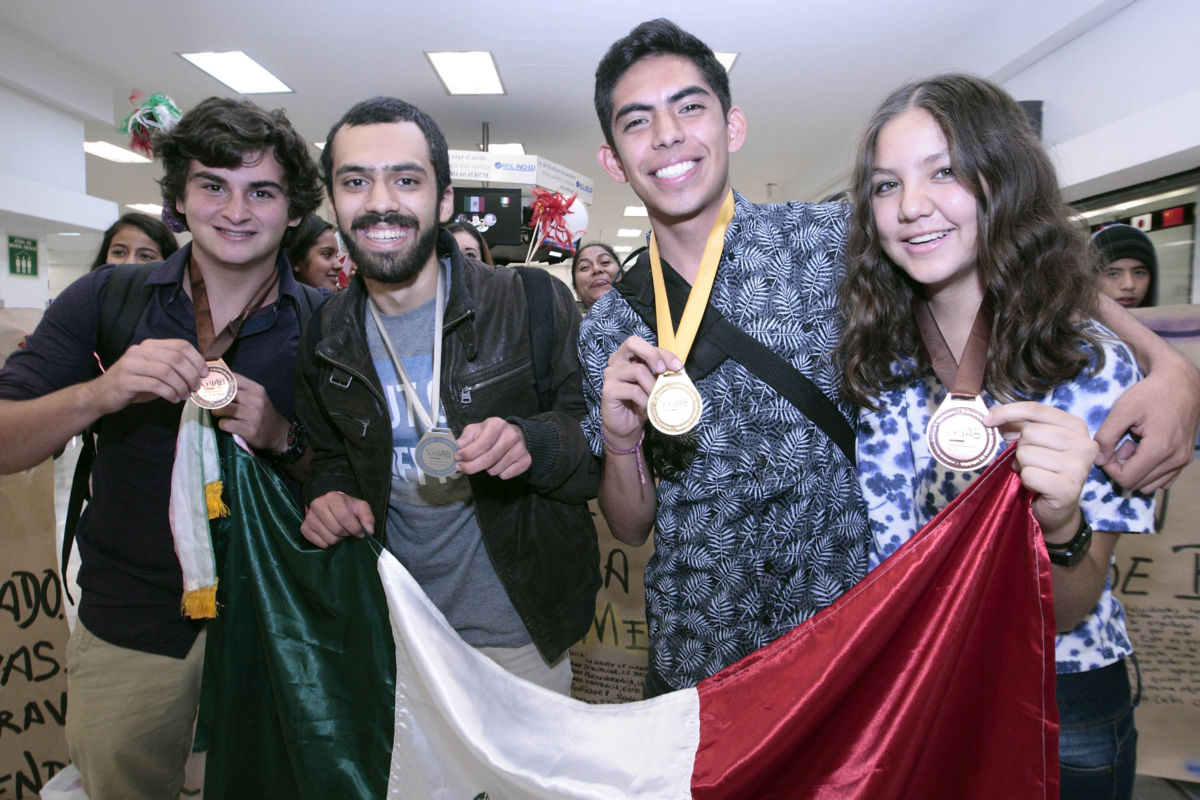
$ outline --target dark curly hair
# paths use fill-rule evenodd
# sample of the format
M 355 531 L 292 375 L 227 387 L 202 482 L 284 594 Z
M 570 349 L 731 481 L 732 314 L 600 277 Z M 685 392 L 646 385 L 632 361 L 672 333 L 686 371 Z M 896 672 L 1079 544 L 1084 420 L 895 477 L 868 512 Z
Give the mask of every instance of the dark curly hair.
M 122 216 L 105 231 L 100 248 L 91 266 L 92 271 L 108 263 L 108 252 L 113 239 L 120 230 L 129 227 L 137 228 L 147 235 L 158 246 L 162 259 L 166 259 L 178 250 L 178 243 L 175 236 L 164 223 L 145 214 L 130 212 Z
M 327 191 L 332 195 L 332 160 L 337 132 L 343 127 L 411 121 L 418 126 L 424 135 L 430 154 L 431 164 L 434 170 L 437 193 L 440 198 L 451 182 L 447 142 L 440 128 L 434 120 L 414 105 L 394 97 L 379 96 L 360 102 L 347 111 L 330 129 L 320 158 L 321 168 Z
M 237 168 L 249 156 L 270 151 L 283 168 L 289 218 L 299 218 L 301 222 L 318 208 L 323 198 L 319 174 L 304 139 L 295 131 L 283 110 L 267 111 L 246 100 L 210 97 L 189 110 L 171 130 L 157 135 L 154 140 L 154 154 L 163 161 L 164 175 L 159 181 L 165 208 L 174 212 L 177 198 L 184 197 L 190 161 L 195 160 L 209 168 Z M 294 228 L 289 228 L 283 239 L 285 248 L 294 233 Z
M 655 56 L 680 56 L 692 60 L 720 102 L 724 113 L 728 115 L 732 105 L 728 74 L 707 45 L 695 36 L 683 30 L 670 20 L 658 18 L 640 24 L 611 46 L 597 67 L 595 79 L 594 104 L 605 139 L 609 146 L 616 147 L 612 133 L 613 93 L 616 84 L 629 68 L 644 58 Z
M 910 109 L 926 110 L 935 120 L 947 141 L 954 177 L 978 202 L 977 266 L 983 278 L 985 297 L 996 311 L 984 385 L 997 399 L 1010 400 L 1038 395 L 1077 376 L 1095 358 L 1104 359 L 1093 336 L 1079 329 L 1078 321 L 1095 315 L 1094 256 L 1062 200 L 1054 168 L 1021 107 L 1000 87 L 972 75 L 944 74 L 906 85 L 893 92 L 872 116 L 859 143 L 852 184 L 852 223 L 848 246 L 848 266 L 838 298 L 845 328 L 839 347 L 847 396 L 860 405 L 875 409 L 879 393 L 905 385 L 928 366 L 920 345 L 911 304 L 918 285 L 883 253 L 872 212 L 872 177 L 876 144 L 882 129 L 893 118 Z M 909 363 L 916 354 L 915 368 L 895 370 L 893 365 Z

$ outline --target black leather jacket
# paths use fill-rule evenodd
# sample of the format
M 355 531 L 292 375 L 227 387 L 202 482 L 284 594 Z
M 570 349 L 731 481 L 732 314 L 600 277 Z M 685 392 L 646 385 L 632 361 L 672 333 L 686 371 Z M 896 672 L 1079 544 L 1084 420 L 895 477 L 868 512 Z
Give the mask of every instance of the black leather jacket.
M 491 268 L 463 258 L 450 235 L 442 232 L 438 253 L 451 256 L 451 276 L 444 319 L 441 394 L 449 426 L 459 436 L 466 425 L 499 416 L 522 427 L 533 465 L 524 475 L 505 481 L 483 473 L 469 476 L 478 522 L 491 563 L 542 656 L 553 661 L 584 634 L 594 615 L 594 604 L 600 581 L 598 544 L 586 502 L 597 494 L 600 466 L 590 452 L 579 422 L 585 412 L 576 347 L 580 317 L 567 286 L 554 280 L 552 398 L 549 412 L 539 409 L 532 362 L 526 297 L 517 271 Z M 297 359 L 297 413 L 308 431 L 314 454 L 312 478 L 304 487 L 305 503 L 334 490 L 367 500 L 375 517 L 377 538 L 382 542 L 391 482 L 392 429 L 379 380 L 371 360 L 365 334 L 366 287 L 355 279 L 347 289 L 334 295 L 312 319 L 303 336 Z

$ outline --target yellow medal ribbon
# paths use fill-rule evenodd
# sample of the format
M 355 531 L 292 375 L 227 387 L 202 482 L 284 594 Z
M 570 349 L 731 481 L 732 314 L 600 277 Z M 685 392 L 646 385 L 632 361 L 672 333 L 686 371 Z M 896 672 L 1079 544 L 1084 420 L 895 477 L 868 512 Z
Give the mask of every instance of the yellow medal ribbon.
M 675 354 L 681 362 L 685 362 L 698 332 L 699 326 L 712 289 L 723 248 L 725 233 L 734 215 L 734 197 L 731 189 L 726 196 L 716 220 L 708 235 L 697 275 L 688 297 L 678 331 L 674 329 L 662 271 L 661 261 L 655 236 L 651 234 L 649 246 L 650 265 L 654 289 L 659 346 Z

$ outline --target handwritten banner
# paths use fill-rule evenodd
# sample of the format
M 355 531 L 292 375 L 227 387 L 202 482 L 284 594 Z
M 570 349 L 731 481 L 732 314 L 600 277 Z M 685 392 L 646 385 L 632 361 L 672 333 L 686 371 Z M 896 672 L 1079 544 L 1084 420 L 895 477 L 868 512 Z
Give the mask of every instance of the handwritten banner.
M 642 700 L 642 686 L 647 669 L 648 633 L 645 611 L 644 575 L 646 563 L 653 551 L 653 536 L 640 548 L 626 545 L 613 537 L 596 501 L 592 501 L 591 507 L 599 538 L 601 561 L 602 587 L 597 597 L 595 616 L 586 636 L 570 650 L 574 676 L 572 694 L 575 698 L 593 703 L 617 703 Z
M 0 542 L 0 637 L 0 798 L 36 798 L 45 783 L 69 762 L 64 731 L 67 700 L 66 691 L 65 651 L 68 634 L 64 613 L 65 598 L 55 564 L 55 522 L 53 500 L 53 467 L 49 460 L 32 469 L 0 477 L 0 519 L 4 530 Z M 6 356 L 35 325 L 40 312 L 24 309 L 1 309 L 0 314 L 0 352 Z
M 1135 716 L 1138 730 L 1138 773 L 1190 782 L 1200 780 L 1200 642 L 1200 530 L 1195 521 L 1200 518 L 1200 465 L 1193 461 L 1169 489 L 1157 493 L 1158 535 L 1122 535 L 1116 551 L 1113 588 L 1126 610 L 1128 629 L 1141 671 L 1142 699 Z M 1200 364 L 1200 305 L 1139 308 L 1135 311 L 1141 321 Z

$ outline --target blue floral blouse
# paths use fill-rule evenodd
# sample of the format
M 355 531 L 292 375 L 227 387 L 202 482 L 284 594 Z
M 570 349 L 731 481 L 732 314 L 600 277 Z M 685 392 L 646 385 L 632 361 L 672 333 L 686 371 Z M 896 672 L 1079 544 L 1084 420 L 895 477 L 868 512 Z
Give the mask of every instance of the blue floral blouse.
M 930 417 L 945 397 L 945 390 L 931 369 L 920 380 L 881 396 L 881 411 L 860 410 L 858 425 L 859 478 L 868 510 L 873 537 L 869 567 L 875 568 L 943 508 L 981 472 L 954 472 L 937 463 L 928 451 L 924 434 Z M 1098 372 L 1093 365 L 1074 380 L 1035 400 L 1084 418 L 1093 436 L 1118 396 L 1141 377 L 1130 350 L 1103 326 L 1090 322 L 1092 332 L 1100 335 L 1106 361 Z M 1056 659 L 1058 673 L 1084 672 L 1108 665 L 1132 653 L 1121 604 L 1111 592 L 1111 573 L 1095 610 L 1073 630 L 1056 637 Z M 1120 489 L 1100 468 L 1092 467 L 1081 497 L 1081 510 L 1094 530 L 1127 533 L 1153 533 L 1154 510 L 1152 496 Z M 997 403 L 985 393 L 984 402 L 990 407 Z

